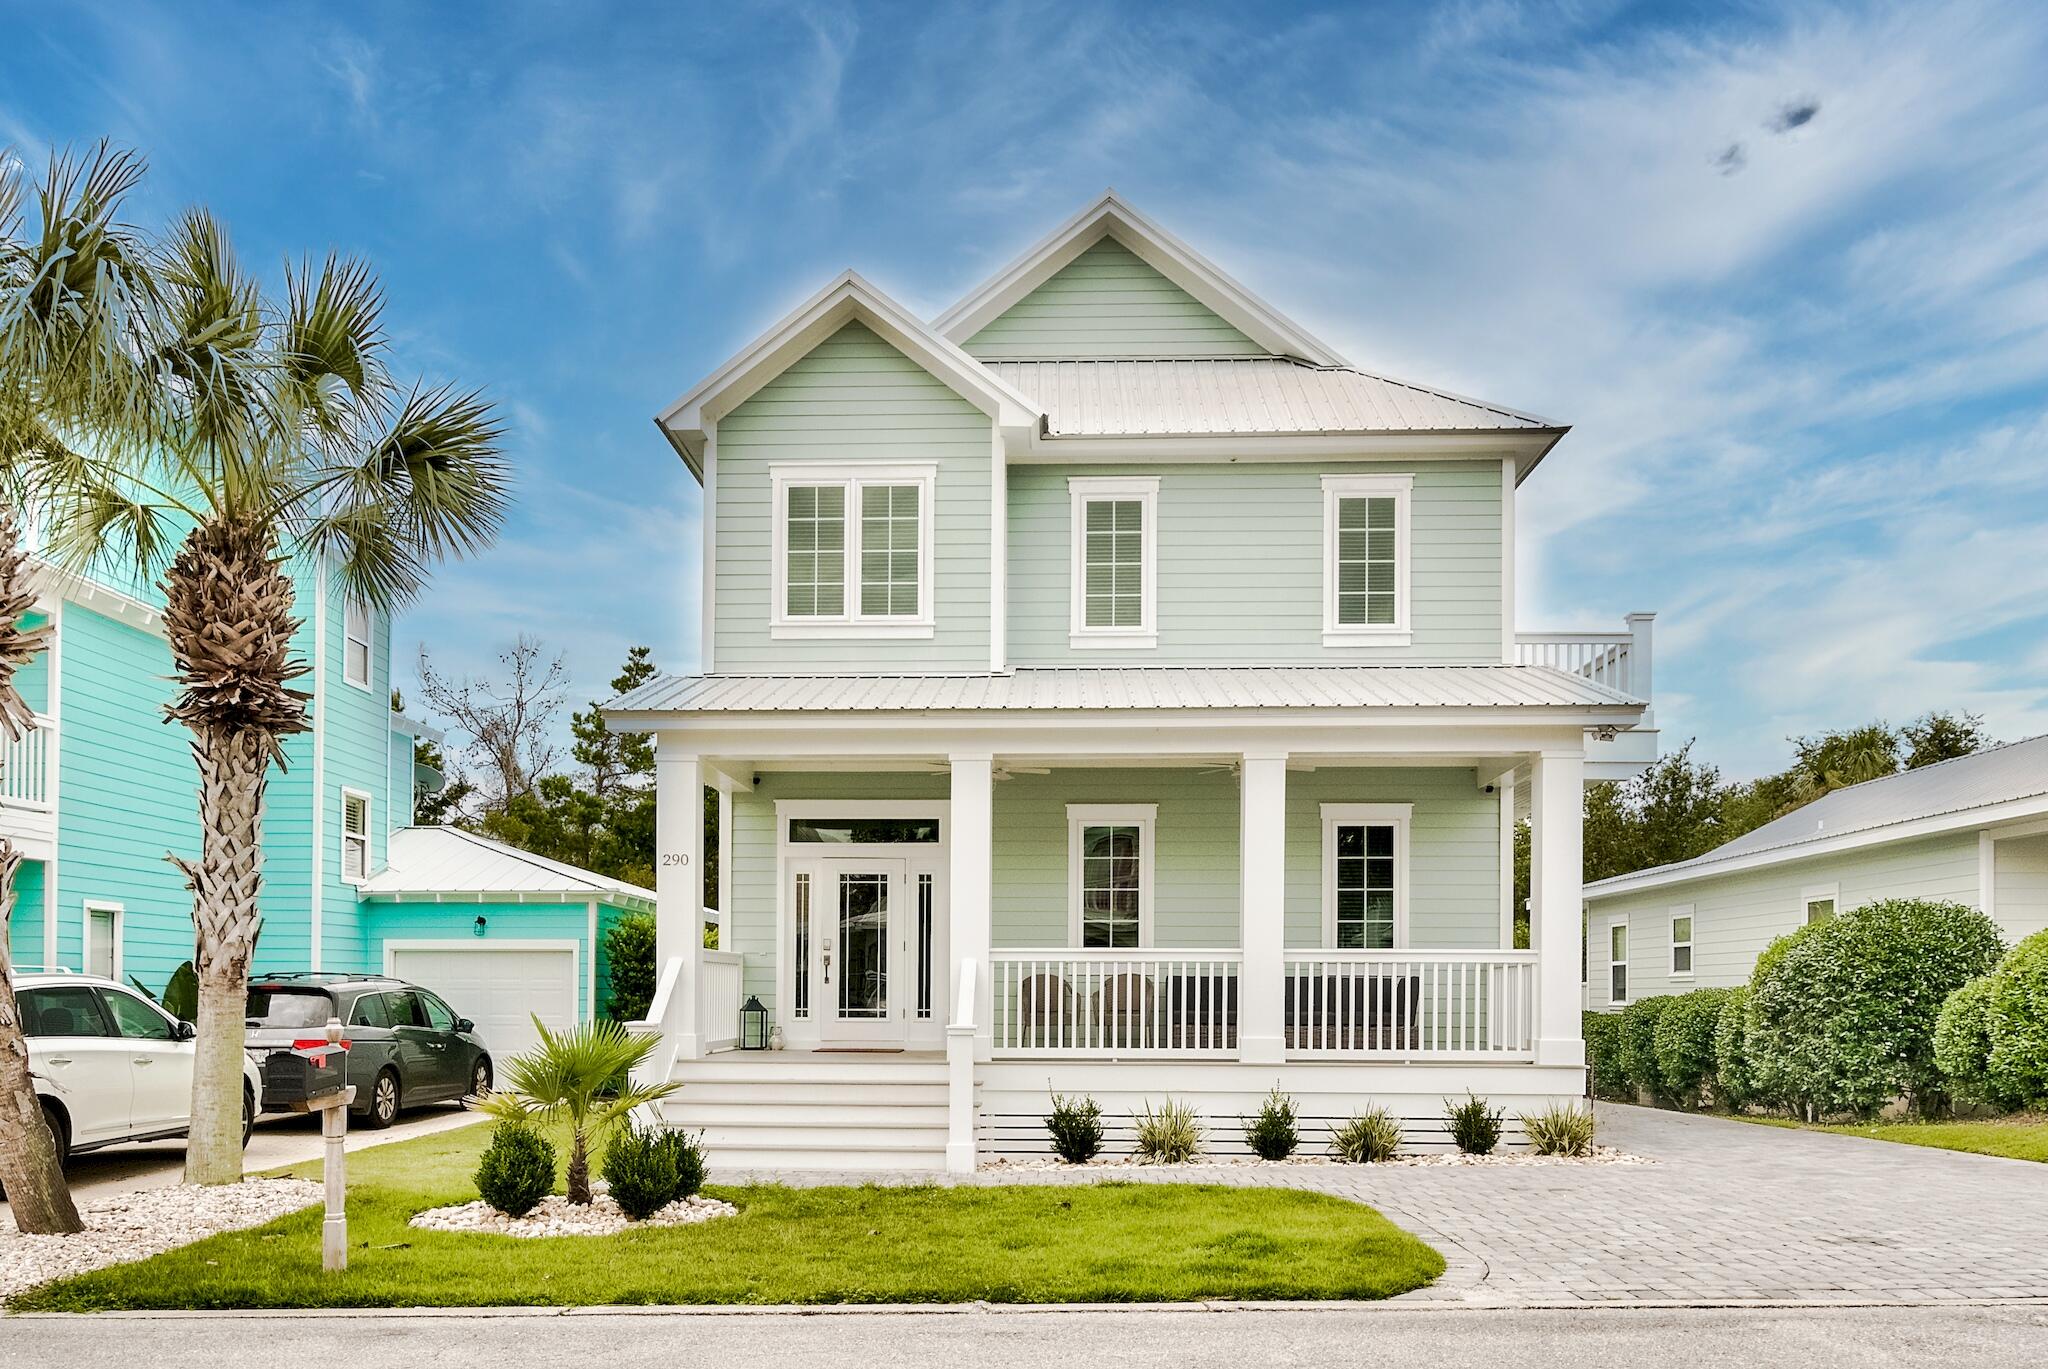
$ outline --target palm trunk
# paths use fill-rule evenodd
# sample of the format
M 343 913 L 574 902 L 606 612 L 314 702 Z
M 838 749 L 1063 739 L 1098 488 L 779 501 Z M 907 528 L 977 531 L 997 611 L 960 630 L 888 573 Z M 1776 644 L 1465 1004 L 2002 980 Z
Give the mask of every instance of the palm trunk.
M 165 624 L 182 690 L 165 713 L 191 730 L 200 779 L 202 846 L 197 863 L 171 856 L 191 887 L 197 944 L 198 1028 L 186 1181 L 211 1185 L 236 1182 L 242 1177 L 241 1111 L 248 972 L 261 922 L 261 820 L 269 765 L 283 766 L 282 737 L 308 729 L 304 693 L 287 687 L 308 666 L 291 658 L 293 588 L 264 526 L 212 521 L 193 529 L 165 577 Z
M 572 1130 L 570 1155 L 566 1172 L 566 1196 L 572 1204 L 588 1205 L 592 1200 L 590 1185 L 587 1136 L 583 1128 L 579 1126 Z

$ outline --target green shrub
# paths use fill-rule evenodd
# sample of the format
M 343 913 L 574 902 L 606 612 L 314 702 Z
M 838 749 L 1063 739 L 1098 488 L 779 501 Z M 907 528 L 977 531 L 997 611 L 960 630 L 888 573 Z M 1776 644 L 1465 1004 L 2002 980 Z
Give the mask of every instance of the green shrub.
M 1698 1107 L 1704 1093 L 1716 1087 L 1715 1038 L 1721 1012 L 1730 991 L 1724 988 L 1703 988 L 1673 997 L 1658 1020 L 1653 1035 L 1658 1077 L 1663 1095 L 1687 1107 Z
M 197 1022 L 198 982 L 193 962 L 189 960 L 182 963 L 175 969 L 167 983 L 161 1001 L 161 1006 L 173 1016 L 182 1020 Z
M 1751 993 L 1747 985 L 1728 990 L 1719 1013 L 1714 1034 L 1715 1090 L 1719 1101 L 1732 1109 L 1739 1109 L 1760 1098 L 1750 1065 L 1748 1046 L 1748 1016 Z
M 1188 1163 L 1199 1155 L 1204 1131 L 1193 1110 L 1168 1098 L 1155 1110 L 1147 1105 L 1137 1118 L 1135 1154 L 1141 1163 L 1168 1164 Z
M 2018 1103 L 2030 1105 L 2048 1103 L 2048 930 L 2023 939 L 1998 966 L 1992 978 L 1990 1077 L 1998 1090 Z
M 652 913 L 630 912 L 622 915 L 603 933 L 609 983 L 606 1010 L 611 1020 L 623 1022 L 644 1021 L 650 1009 L 657 982 L 656 949 L 656 920 Z
M 604 1152 L 601 1169 L 610 1194 L 631 1220 L 644 1220 L 674 1200 L 679 1183 L 674 1148 L 663 1144 L 658 1130 L 629 1124 L 614 1129 Z
M 556 1153 L 552 1145 L 531 1125 L 509 1121 L 496 1124 L 489 1144 L 480 1158 L 474 1178 L 480 1197 L 492 1208 L 513 1217 L 525 1216 L 552 1190 L 555 1180 Z
M 1091 1097 L 1075 1097 L 1053 1093 L 1052 1111 L 1045 1121 L 1055 1152 L 1065 1161 L 1073 1164 L 1087 1163 L 1101 1151 L 1104 1133 L 1099 1106 Z
M 1518 1115 L 1526 1135 L 1535 1154 L 1574 1157 L 1591 1154 L 1595 1136 L 1595 1119 L 1591 1108 L 1572 1105 L 1554 1105 L 1541 1113 Z
M 1977 909 L 1953 903 L 1899 899 L 1880 901 L 1805 928 L 1775 943 L 1753 977 L 1749 1021 L 1749 1054 L 1758 1089 L 1813 1116 L 1844 1111 L 1867 1117 L 1902 1094 L 1922 1112 L 1940 1111 L 1947 1099 L 1943 1078 L 1934 1061 L 1934 1027 L 1942 1006 L 1953 991 L 1990 970 L 2002 950 L 1995 925 Z
M 671 1152 L 676 1174 L 676 1183 L 670 1201 L 692 1197 L 700 1191 L 705 1180 L 706 1161 L 701 1139 L 702 1132 L 692 1135 L 678 1129 L 666 1128 L 660 1132 L 657 1144 Z
M 1673 1000 L 1667 996 L 1654 996 L 1636 1000 L 1620 1012 L 1618 1056 L 1627 1088 L 1633 1092 L 1646 1092 L 1659 1099 L 1665 1096 L 1658 1070 L 1655 1040 L 1657 1025 Z
M 1299 1145 L 1297 1108 L 1293 1100 L 1276 1086 L 1265 1099 L 1257 1116 L 1246 1121 L 1245 1138 L 1248 1146 L 1261 1159 L 1272 1161 L 1286 1160 Z
M 1347 1163 L 1374 1163 L 1392 1159 L 1398 1154 L 1401 1142 L 1400 1125 L 1384 1107 L 1375 1107 L 1354 1116 L 1333 1130 L 1330 1143 L 1331 1152 Z
M 1488 1155 L 1495 1149 L 1501 1137 L 1505 1110 L 1490 1110 L 1486 1101 L 1468 1091 L 1467 1099 L 1461 1103 L 1445 1098 L 1445 1116 L 1449 1132 L 1461 1151 L 1476 1156 Z
M 1627 1100 L 1631 1095 L 1620 1055 L 1620 1016 L 1614 1013 L 1587 1011 L 1582 1014 L 1582 1035 L 1584 1039 L 1589 1074 L 1588 1087 L 1592 1097 Z
M 1972 980 L 1949 995 L 1937 1018 L 1934 1036 L 1934 1058 L 1951 1094 L 1959 1100 L 2004 1109 L 2015 1105 L 2019 1101 L 2000 1088 L 1991 1071 L 1991 1057 L 1997 970 L 1991 974 Z

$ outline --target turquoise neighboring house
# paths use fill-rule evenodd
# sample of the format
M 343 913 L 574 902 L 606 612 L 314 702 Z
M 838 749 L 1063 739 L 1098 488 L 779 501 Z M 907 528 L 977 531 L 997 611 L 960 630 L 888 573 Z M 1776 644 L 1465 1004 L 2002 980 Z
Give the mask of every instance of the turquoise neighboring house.
M 255 960 L 256 972 L 380 972 L 427 984 L 475 1021 L 501 1056 L 524 1047 L 533 1038 L 531 1016 L 561 1026 L 603 1012 L 609 992 L 601 933 L 625 911 L 652 908 L 652 893 L 448 828 L 413 826 L 417 786 L 439 780 L 415 765 L 415 743 L 440 734 L 393 709 L 389 621 L 345 596 L 308 563 L 295 572 L 302 625 L 297 651 L 315 667 L 300 684 L 312 694 L 313 730 L 287 741 L 287 769 L 271 774 L 264 824 L 264 918 Z M 12 957 L 20 967 L 61 967 L 135 981 L 156 994 L 193 951 L 189 893 L 168 854 L 196 857 L 200 843 L 196 769 L 185 729 L 165 721 L 172 665 L 155 588 L 109 575 L 85 579 L 44 566 L 36 617 L 55 626 L 51 647 L 16 679 L 40 725 L 0 753 L 0 829 L 25 853 L 8 932 Z

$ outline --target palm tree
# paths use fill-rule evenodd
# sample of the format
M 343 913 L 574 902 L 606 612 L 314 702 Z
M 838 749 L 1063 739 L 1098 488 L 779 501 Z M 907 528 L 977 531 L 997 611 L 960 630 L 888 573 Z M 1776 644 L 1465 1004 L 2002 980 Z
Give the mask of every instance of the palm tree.
M 21 539 L 27 468 L 68 444 L 89 444 L 110 453 L 148 439 L 157 411 L 141 342 L 155 297 L 145 242 L 119 219 L 122 200 L 143 174 L 140 160 L 102 144 L 83 157 L 55 156 L 37 195 L 33 221 L 23 212 L 29 198 L 15 157 L 0 147 L 0 741 L 15 741 L 35 726 L 33 714 L 14 685 L 15 674 L 45 648 L 50 629 L 21 626 L 36 597 Z M 0 836 L 0 1177 L 20 1231 L 38 1234 L 76 1233 L 82 1227 L 31 1080 L 4 932 L 14 906 L 13 884 L 22 854 Z
M 482 1106 L 491 1114 L 505 1120 L 568 1123 L 572 1134 L 566 1178 L 567 1196 L 572 1203 L 588 1204 L 590 1200 L 589 1149 L 637 1108 L 673 1094 L 681 1085 L 668 1081 L 645 1085 L 633 1085 L 630 1076 L 646 1062 L 659 1043 L 655 1035 L 629 1032 L 622 1023 L 599 1019 L 556 1033 L 535 1017 L 533 1021 L 542 1041 L 537 1048 L 512 1060 L 508 1072 L 510 1089 L 493 1094 Z
M 331 580 L 346 595 L 386 612 L 417 596 L 433 563 L 486 546 L 502 522 L 508 494 L 499 421 L 477 392 L 398 386 L 390 376 L 379 283 L 365 263 L 331 254 L 322 263 L 286 263 L 283 298 L 272 300 L 237 260 L 225 228 L 205 210 L 189 211 L 172 227 L 155 262 L 160 301 L 147 359 L 169 412 L 159 445 L 113 458 L 71 450 L 46 453 L 29 470 L 49 521 L 52 555 L 81 569 L 115 558 L 163 581 L 165 625 L 179 691 L 165 713 L 190 731 L 200 779 L 202 842 L 198 860 L 172 856 L 192 890 L 200 995 L 187 1182 L 232 1183 L 241 1177 L 240 1099 L 247 976 L 260 923 L 261 827 L 269 768 L 285 766 L 284 740 L 309 728 L 306 693 L 292 684 L 311 668 L 293 654 L 295 590 L 291 563 Z

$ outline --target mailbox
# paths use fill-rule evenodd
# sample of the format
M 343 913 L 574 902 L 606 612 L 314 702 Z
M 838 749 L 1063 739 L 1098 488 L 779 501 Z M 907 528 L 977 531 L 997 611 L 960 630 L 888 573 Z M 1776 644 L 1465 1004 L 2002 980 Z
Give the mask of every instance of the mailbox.
M 346 1043 L 298 1042 L 292 1049 L 273 1051 L 266 1057 L 262 1072 L 264 1086 L 262 1103 L 266 1111 L 308 1112 L 346 1087 Z

